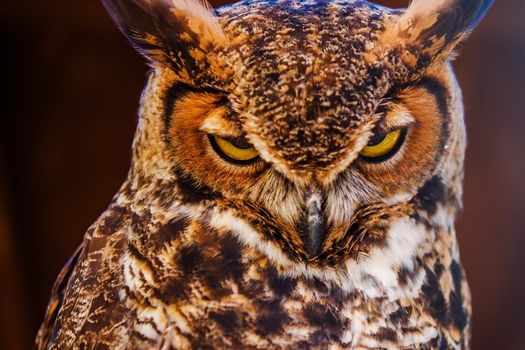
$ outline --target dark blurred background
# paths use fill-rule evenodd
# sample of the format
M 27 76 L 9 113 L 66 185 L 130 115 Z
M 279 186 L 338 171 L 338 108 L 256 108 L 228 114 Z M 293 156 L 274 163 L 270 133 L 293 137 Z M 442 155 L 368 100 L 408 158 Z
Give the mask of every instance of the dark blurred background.
M 135 126 L 139 95 L 146 80 L 146 67 L 112 24 L 99 1 L 78 0 L 4 1 L 0 7 L 0 26 L 3 93 L 0 116 L 0 330 L 0 349 L 29 349 L 44 312 L 53 282 L 60 269 L 81 241 L 85 230 L 105 208 L 125 177 L 130 157 L 130 146 Z M 525 91 L 525 0 L 499 0 L 469 40 L 461 45 L 461 55 L 454 64 L 465 95 L 469 142 L 466 169 L 464 211 L 459 219 L 458 228 L 463 260 L 472 287 L 474 307 L 474 350 L 525 350 Z M 388 6 L 406 6 L 406 1 L 382 1 Z

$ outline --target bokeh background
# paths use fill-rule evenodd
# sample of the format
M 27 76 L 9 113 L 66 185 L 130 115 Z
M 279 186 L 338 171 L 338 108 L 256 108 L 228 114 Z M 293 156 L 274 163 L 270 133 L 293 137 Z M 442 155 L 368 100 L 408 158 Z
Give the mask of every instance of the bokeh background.
M 130 146 L 135 125 L 139 94 L 146 80 L 146 67 L 111 23 L 100 2 L 96 0 L 4 1 L 0 7 L 1 67 L 2 84 L 0 122 L 0 349 L 29 349 L 44 312 L 53 282 L 61 267 L 80 242 L 86 229 L 105 208 L 125 177 L 130 157 Z M 461 45 L 461 55 L 454 64 L 465 96 L 469 141 L 466 168 L 464 210 L 457 223 L 463 261 L 469 276 L 474 298 L 474 350 L 525 350 L 525 33 L 525 0 L 497 0 L 494 7 L 469 40 Z M 382 1 L 388 6 L 406 6 L 406 1 Z

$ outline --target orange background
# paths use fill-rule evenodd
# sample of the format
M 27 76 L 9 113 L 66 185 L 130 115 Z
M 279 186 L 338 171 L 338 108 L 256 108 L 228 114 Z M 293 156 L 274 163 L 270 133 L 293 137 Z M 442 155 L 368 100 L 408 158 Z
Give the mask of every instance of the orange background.
M 28 349 L 43 315 L 52 284 L 61 267 L 80 242 L 86 229 L 105 208 L 125 177 L 130 157 L 130 145 L 135 125 L 139 94 L 146 80 L 146 67 L 113 26 L 99 1 L 75 0 L 5 1 L 0 8 L 0 26 L 3 94 L 0 115 L 0 330 L 0 349 Z M 465 187 L 465 208 L 459 220 L 458 229 L 463 259 L 474 295 L 474 350 L 525 350 L 525 0 L 498 0 L 489 14 L 469 40 L 461 45 L 461 54 L 455 65 L 465 96 L 469 141 Z M 388 5 L 407 5 L 400 1 L 383 1 Z

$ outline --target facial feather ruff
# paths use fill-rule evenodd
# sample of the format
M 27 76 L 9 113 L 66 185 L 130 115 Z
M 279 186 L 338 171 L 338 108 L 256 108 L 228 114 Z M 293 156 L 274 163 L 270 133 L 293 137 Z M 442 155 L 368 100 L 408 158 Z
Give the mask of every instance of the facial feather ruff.
M 455 0 L 414 1 L 406 11 L 393 10 L 360 0 L 244 1 L 212 11 L 204 2 L 184 0 L 102 0 L 127 40 L 147 59 L 152 71 L 142 96 L 130 174 L 106 212 L 89 229 L 78 251 L 60 275 L 36 342 L 36 349 L 176 349 L 199 348 L 297 349 L 468 349 L 470 345 L 470 295 L 460 260 L 453 222 L 461 201 L 465 139 L 461 93 L 447 58 L 454 46 L 479 22 L 493 1 Z

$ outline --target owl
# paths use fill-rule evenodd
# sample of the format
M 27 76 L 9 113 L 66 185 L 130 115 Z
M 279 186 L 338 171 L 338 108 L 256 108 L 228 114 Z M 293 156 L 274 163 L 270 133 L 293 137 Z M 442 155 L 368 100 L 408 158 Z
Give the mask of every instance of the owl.
M 461 93 L 450 65 L 455 46 L 474 28 L 492 4 L 492 0 L 414 0 L 407 9 L 391 9 L 363 0 L 246 0 L 214 10 L 198 0 L 102 0 L 116 24 L 151 67 L 148 83 L 142 95 L 129 175 L 106 211 L 88 230 L 81 245 L 57 279 L 43 324 L 34 345 L 39 349 L 470 349 L 470 294 L 458 252 L 454 220 L 461 205 L 465 133 Z

